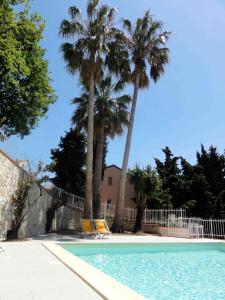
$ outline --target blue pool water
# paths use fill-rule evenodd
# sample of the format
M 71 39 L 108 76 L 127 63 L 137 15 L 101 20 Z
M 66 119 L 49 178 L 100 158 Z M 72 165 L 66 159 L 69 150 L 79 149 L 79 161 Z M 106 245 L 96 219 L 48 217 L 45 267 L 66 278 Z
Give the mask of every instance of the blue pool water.
M 132 245 L 124 244 L 92 244 L 84 245 L 65 244 L 61 245 L 65 249 L 124 284 L 133 289 L 148 299 L 153 300 L 225 300 L 225 246 L 219 243 L 215 244 L 152 244 L 143 245 L 139 244 Z

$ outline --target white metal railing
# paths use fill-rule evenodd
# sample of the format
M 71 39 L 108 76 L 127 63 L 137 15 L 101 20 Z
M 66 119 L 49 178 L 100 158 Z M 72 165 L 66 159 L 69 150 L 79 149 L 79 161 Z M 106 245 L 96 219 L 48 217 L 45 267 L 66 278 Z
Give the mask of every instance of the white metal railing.
M 180 237 L 199 238 L 203 238 L 204 236 L 203 220 L 199 218 L 184 218 L 180 217 L 176 218 L 175 216 L 170 216 L 168 219 L 168 225 L 167 223 L 168 231 L 168 235 L 170 235 Z
M 115 213 L 115 209 L 116 207 L 114 205 L 108 204 L 104 202 L 102 202 L 101 205 L 101 213 L 103 217 L 114 217 Z
M 186 216 L 186 211 L 183 209 L 146 209 L 144 213 L 144 217 L 143 222 L 146 224 L 150 223 L 152 224 L 156 223 L 163 226 L 166 226 L 168 222 L 168 219 L 172 217 L 177 218 L 185 218 Z
M 135 222 L 136 218 L 136 216 L 137 210 L 134 208 L 123 208 L 123 219 L 127 221 Z
M 221 239 L 225 239 L 225 220 L 223 219 L 212 219 L 190 218 L 169 218 L 168 221 L 168 227 L 170 231 L 171 234 L 175 234 L 178 236 L 186 235 L 191 238 L 208 238 Z
M 160 225 L 167 225 L 168 218 L 171 216 L 178 218 L 182 218 L 186 217 L 186 211 L 183 209 L 147 209 L 144 211 L 143 224 L 154 224 L 156 223 Z M 84 198 L 78 197 L 59 188 L 53 185 L 50 190 L 51 194 L 52 194 L 53 198 L 58 199 L 68 205 L 72 206 L 73 208 L 77 208 L 84 211 Z M 103 202 L 101 205 L 101 213 L 103 217 L 108 217 L 106 216 L 114 217 L 116 208 L 114 205 L 108 204 Z M 123 208 L 123 219 L 128 221 L 135 222 L 137 210 L 134 208 Z
M 183 209 L 146 209 L 145 211 L 144 209 L 143 223 L 146 224 L 158 224 L 164 226 L 166 226 L 168 222 L 168 218 L 172 217 L 179 218 L 185 218 L 186 216 L 186 211 Z M 135 222 L 136 218 L 137 209 L 135 208 L 123 208 L 123 219 L 128 221 Z M 117 208 L 113 205 L 110 205 L 106 203 L 101 203 L 101 211 L 103 216 L 109 216 L 114 217 L 115 213 L 115 208 Z
M 173 216 L 176 218 L 182 218 L 186 217 L 186 211 L 182 209 L 145 209 L 144 212 L 143 219 L 143 223 L 146 224 L 160 224 L 158 225 L 166 226 L 170 217 Z M 124 219 L 131 221 L 135 221 L 136 219 L 136 211 L 138 211 L 134 208 L 125 208 L 124 207 L 123 212 Z
M 177 236 L 183 236 L 193 238 L 214 238 L 225 239 L 225 219 L 207 219 L 209 220 L 198 218 L 187 218 L 185 209 L 147 209 L 144 211 L 143 222 L 145 224 L 158 224 L 161 226 L 169 228 L 171 233 Z M 84 209 L 84 198 L 78 197 L 63 190 L 57 187 L 52 186 L 50 191 L 54 199 L 59 199 L 75 208 L 82 210 Z M 101 213 L 103 217 L 108 217 L 106 216 L 114 217 L 115 213 L 115 206 L 110 204 L 105 203 L 101 203 Z M 123 219 L 127 221 L 135 222 L 136 218 L 136 214 L 137 210 L 134 208 L 123 208 Z
M 58 199 L 64 203 L 69 205 L 73 207 L 74 208 L 81 209 L 79 210 L 84 210 L 84 198 L 76 196 L 72 194 L 67 192 L 64 190 L 53 185 L 52 186 L 50 190 L 49 190 L 53 198 L 54 199 L 58 200 Z
M 203 225 L 204 229 L 204 237 L 208 238 L 212 238 L 225 239 L 225 220 L 223 219 L 213 219 L 205 220 L 206 219 L 202 220 Z

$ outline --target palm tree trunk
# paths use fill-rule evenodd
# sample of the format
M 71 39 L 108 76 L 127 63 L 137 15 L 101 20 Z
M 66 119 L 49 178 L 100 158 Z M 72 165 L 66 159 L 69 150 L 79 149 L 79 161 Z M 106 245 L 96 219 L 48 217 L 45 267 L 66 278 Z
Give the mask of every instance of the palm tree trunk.
M 93 177 L 93 140 L 94 126 L 93 122 L 94 108 L 94 71 L 90 74 L 89 89 L 88 111 L 88 121 L 87 142 L 87 159 L 86 180 L 85 193 L 84 214 L 84 218 L 91 219 L 92 219 L 93 215 L 92 206 L 93 194 L 92 187 L 93 181 L 92 183 Z
M 142 229 L 142 223 L 143 219 L 144 211 L 146 207 L 146 203 L 145 199 L 140 199 L 140 203 L 138 203 L 137 207 L 137 211 L 135 224 L 133 232 L 135 233 L 140 232 L 144 231 Z
M 95 219 L 98 219 L 102 217 L 101 214 L 101 198 L 100 200 L 101 195 L 101 191 L 102 173 L 103 161 L 104 143 L 105 137 L 104 132 L 104 128 L 102 128 L 97 136 L 96 141 L 96 148 L 95 167 L 95 171 L 93 181 L 93 215 Z
M 113 222 L 112 229 L 111 227 L 112 232 L 123 232 L 123 211 L 125 196 L 125 189 L 127 173 L 129 155 L 130 151 L 132 135 L 135 115 L 137 101 L 139 88 L 140 77 L 139 72 L 136 77 L 134 88 L 134 92 L 132 101 L 132 105 L 129 124 L 128 129 L 126 142 L 122 168 L 121 172 L 119 189 L 118 193 L 115 216 Z

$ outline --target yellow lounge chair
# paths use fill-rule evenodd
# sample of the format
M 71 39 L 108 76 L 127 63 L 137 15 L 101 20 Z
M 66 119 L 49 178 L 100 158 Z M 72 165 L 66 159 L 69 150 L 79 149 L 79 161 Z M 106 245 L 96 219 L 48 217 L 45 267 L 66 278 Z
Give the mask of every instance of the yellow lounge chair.
M 95 231 L 95 227 L 93 221 L 89 219 L 82 219 L 80 220 L 81 224 L 82 232 L 81 234 L 84 236 L 87 236 L 92 237 L 90 236 L 96 237 L 98 234 L 96 230 Z
M 98 234 L 99 234 L 99 238 L 101 238 L 101 236 L 110 235 L 111 235 L 111 233 L 105 220 L 103 219 L 95 219 L 94 222 L 95 228 Z

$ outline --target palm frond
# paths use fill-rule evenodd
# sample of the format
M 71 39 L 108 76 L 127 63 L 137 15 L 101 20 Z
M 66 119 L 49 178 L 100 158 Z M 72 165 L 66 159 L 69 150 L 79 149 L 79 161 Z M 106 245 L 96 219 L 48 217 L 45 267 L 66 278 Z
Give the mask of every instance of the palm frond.
M 127 29 L 128 27 L 127 34 L 120 34 L 115 35 L 115 39 L 118 35 L 118 42 L 122 45 L 121 48 L 126 50 L 128 54 L 127 65 L 128 63 L 129 67 L 127 71 L 133 66 L 134 67 L 132 72 L 126 72 L 131 73 L 130 78 L 134 84 L 136 76 L 139 76 L 139 88 L 148 88 L 150 80 L 148 76 L 147 70 L 150 66 L 150 78 L 156 81 L 159 79 L 160 75 L 164 73 L 165 67 L 169 60 L 169 53 L 168 48 L 165 48 L 165 45 L 169 38 L 171 32 L 163 31 L 163 25 L 161 21 L 155 20 L 148 10 L 142 18 L 138 18 L 134 25 L 128 20 L 123 20 L 124 28 Z M 123 68 L 124 66 L 120 60 L 119 62 L 115 62 L 115 64 L 119 63 Z M 118 73 L 122 74 L 120 66 Z
M 136 22 L 136 26 L 135 31 L 137 33 L 140 31 L 143 21 L 141 18 L 138 18 Z
M 110 89 L 112 80 L 110 76 L 109 76 L 105 78 L 99 83 L 99 88 L 103 91 L 107 89 Z
M 73 37 L 77 35 L 78 36 L 82 35 L 84 31 L 83 25 L 81 23 L 73 21 L 63 20 L 61 24 L 59 34 L 63 36 L 64 37 Z
M 160 39 L 161 38 L 163 44 L 166 44 L 167 40 L 168 41 L 171 34 L 171 32 L 165 31 L 160 35 Z
M 88 1 L 87 10 L 87 15 L 90 19 L 93 18 L 94 15 L 96 11 L 96 9 L 100 2 L 100 0 L 90 0 Z
M 112 22 L 113 21 L 115 17 L 115 13 L 119 12 L 117 11 L 119 10 L 115 7 L 113 8 L 111 8 L 108 13 L 108 18 L 109 22 Z
M 77 51 L 71 43 L 65 43 L 61 45 L 60 49 L 63 55 L 63 57 L 66 63 L 67 63 L 67 67 L 70 73 L 74 74 L 74 73 L 80 69 L 81 64 L 83 60 L 83 55 L 82 51 Z
M 117 98 L 118 105 L 121 107 L 122 105 L 123 107 L 124 111 L 125 110 L 127 109 L 129 104 L 131 103 L 132 99 L 133 98 L 129 95 L 124 95 L 122 96 Z
M 157 36 L 161 36 L 160 35 L 162 29 L 162 25 L 163 26 L 161 22 L 157 21 L 153 21 L 150 26 L 149 25 L 148 31 L 145 37 L 145 41 L 149 43 L 152 43 L 152 39 L 154 39 L 156 35 Z
M 149 27 L 152 22 L 149 20 L 151 20 L 150 11 L 148 11 L 150 10 L 146 11 L 141 23 L 141 28 L 143 31 L 148 30 Z
M 79 8 L 75 7 L 76 6 L 71 6 L 69 9 L 69 14 L 72 19 L 76 19 L 77 17 L 81 18 L 80 12 Z
M 123 28 L 127 30 L 129 34 L 130 33 L 131 35 L 132 29 L 132 24 L 130 20 L 128 19 L 123 19 L 121 20 L 122 22 Z
M 123 80 L 119 80 L 115 83 L 114 90 L 116 93 L 122 91 L 123 90 L 125 86 L 125 82 Z
M 79 9 L 75 6 L 71 6 L 69 9 L 69 20 L 63 20 L 59 32 L 63 37 L 74 39 L 73 46 L 68 47 L 65 44 L 61 46 L 61 50 L 67 63 L 68 72 L 74 73 L 79 69 L 81 81 L 88 83 L 90 75 L 94 73 L 94 78 L 95 82 L 99 82 L 103 77 L 104 72 L 103 69 L 108 60 L 104 58 L 110 53 L 109 42 L 115 39 L 116 29 L 111 25 L 117 8 L 111 8 L 107 5 L 102 5 L 100 0 L 89 0 L 87 4 L 87 18 L 83 20 Z
M 149 61 L 151 65 L 150 71 L 150 75 L 152 79 L 156 82 L 164 72 L 165 70 L 165 65 L 169 63 L 169 49 L 167 48 L 154 48 L 152 52 L 150 54 Z
M 102 18 L 106 16 L 108 12 L 109 8 L 107 7 L 109 6 L 103 5 L 99 8 L 97 15 L 97 17 L 98 21 L 100 21 L 101 23 Z
M 123 95 L 119 97 L 112 97 L 115 92 L 115 87 L 117 83 L 112 83 L 112 80 L 110 76 L 106 76 L 100 83 L 96 85 L 95 90 L 94 118 L 94 131 L 96 136 L 103 126 L 106 134 L 112 138 L 116 135 L 120 135 L 128 124 L 129 116 L 128 111 L 128 107 L 131 101 L 131 97 L 128 95 Z M 89 95 L 85 84 L 82 90 L 86 91 L 82 93 L 80 97 L 77 97 L 72 100 L 72 103 L 76 105 L 76 109 L 73 115 L 72 120 L 73 123 L 78 125 L 80 129 L 87 130 L 87 121 L 88 101 Z

